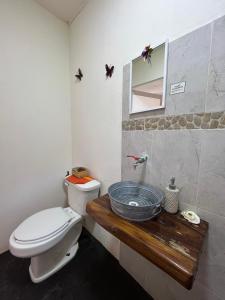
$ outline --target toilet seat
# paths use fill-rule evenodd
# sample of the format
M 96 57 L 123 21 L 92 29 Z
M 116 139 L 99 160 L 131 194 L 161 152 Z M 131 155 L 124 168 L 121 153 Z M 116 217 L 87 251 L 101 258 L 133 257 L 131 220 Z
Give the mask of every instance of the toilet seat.
M 35 244 L 43 242 L 48 240 L 56 236 L 62 232 L 69 226 L 69 222 L 64 225 L 64 226 L 60 228 L 56 231 L 42 238 L 37 239 L 33 240 L 29 240 L 25 241 L 19 240 L 15 237 L 15 234 L 14 236 L 17 243 L 24 245 Z
M 69 224 L 72 218 L 72 217 L 67 214 L 62 207 L 55 207 L 57 208 L 52 208 L 41 211 L 33 215 L 28 218 L 18 226 L 14 233 L 15 240 L 19 243 L 25 244 L 32 243 L 37 243 L 50 238 L 66 228 Z
M 81 216 L 70 208 L 64 208 L 58 207 L 45 210 L 33 215 L 20 224 L 16 230 L 11 234 L 9 243 L 11 253 L 18 257 L 30 257 L 35 256 L 51 248 L 59 242 L 66 234 L 71 228 L 82 220 Z M 45 215 L 47 224 L 43 223 L 43 219 L 41 219 L 42 225 L 45 224 L 47 228 L 40 228 L 40 216 L 41 218 Z M 34 227 L 28 227 L 33 224 Z M 51 219 L 47 218 L 51 215 Z

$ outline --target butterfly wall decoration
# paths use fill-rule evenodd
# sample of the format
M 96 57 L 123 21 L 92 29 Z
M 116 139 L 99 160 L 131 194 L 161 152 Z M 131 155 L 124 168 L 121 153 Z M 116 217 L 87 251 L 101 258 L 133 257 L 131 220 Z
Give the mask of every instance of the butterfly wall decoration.
M 114 70 L 114 66 L 110 66 L 107 64 L 105 65 L 106 73 L 106 78 L 110 78 L 109 77 L 111 78 L 113 74 Z
M 74 76 L 80 81 L 81 81 L 83 77 L 83 74 L 80 68 L 79 67 L 77 74 Z
M 148 61 L 146 62 L 151 63 L 151 55 L 153 51 L 153 47 L 152 49 L 150 45 L 149 45 L 147 46 L 146 46 L 144 50 L 143 50 L 141 55 L 145 61 Z

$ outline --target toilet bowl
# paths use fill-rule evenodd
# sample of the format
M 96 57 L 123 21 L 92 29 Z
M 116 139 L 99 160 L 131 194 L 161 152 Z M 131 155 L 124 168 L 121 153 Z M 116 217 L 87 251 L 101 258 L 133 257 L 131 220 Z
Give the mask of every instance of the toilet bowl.
M 21 257 L 31 257 L 31 263 L 29 269 L 31 280 L 35 283 L 41 282 L 59 270 L 75 256 L 79 247 L 78 240 L 82 230 L 82 219 L 86 214 L 86 206 L 87 202 L 97 197 L 99 192 L 100 184 L 97 180 L 93 180 L 85 184 L 75 184 L 65 181 L 68 187 L 68 196 L 69 208 L 56 207 L 43 210 L 31 216 L 22 222 L 14 231 L 11 235 L 9 241 L 9 247 L 10 251 L 14 256 Z

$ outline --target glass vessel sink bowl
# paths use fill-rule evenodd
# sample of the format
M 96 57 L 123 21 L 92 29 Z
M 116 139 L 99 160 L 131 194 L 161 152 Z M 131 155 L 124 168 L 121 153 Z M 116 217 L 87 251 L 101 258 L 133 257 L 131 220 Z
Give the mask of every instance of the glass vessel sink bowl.
M 143 185 L 130 181 L 124 181 L 113 184 L 109 187 L 108 192 L 112 209 L 114 213 L 115 213 L 121 217 L 127 219 L 131 221 L 135 221 L 139 222 L 148 220 L 153 218 L 161 212 L 161 205 L 165 197 L 163 192 L 159 189 L 153 186 L 149 185 Z

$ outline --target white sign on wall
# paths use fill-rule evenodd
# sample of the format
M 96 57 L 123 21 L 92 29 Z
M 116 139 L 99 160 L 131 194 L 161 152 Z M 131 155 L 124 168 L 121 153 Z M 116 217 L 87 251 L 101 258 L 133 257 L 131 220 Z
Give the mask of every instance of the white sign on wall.
M 184 93 L 185 91 L 186 82 L 179 82 L 177 83 L 171 84 L 170 89 L 170 93 L 171 95 L 180 93 Z

